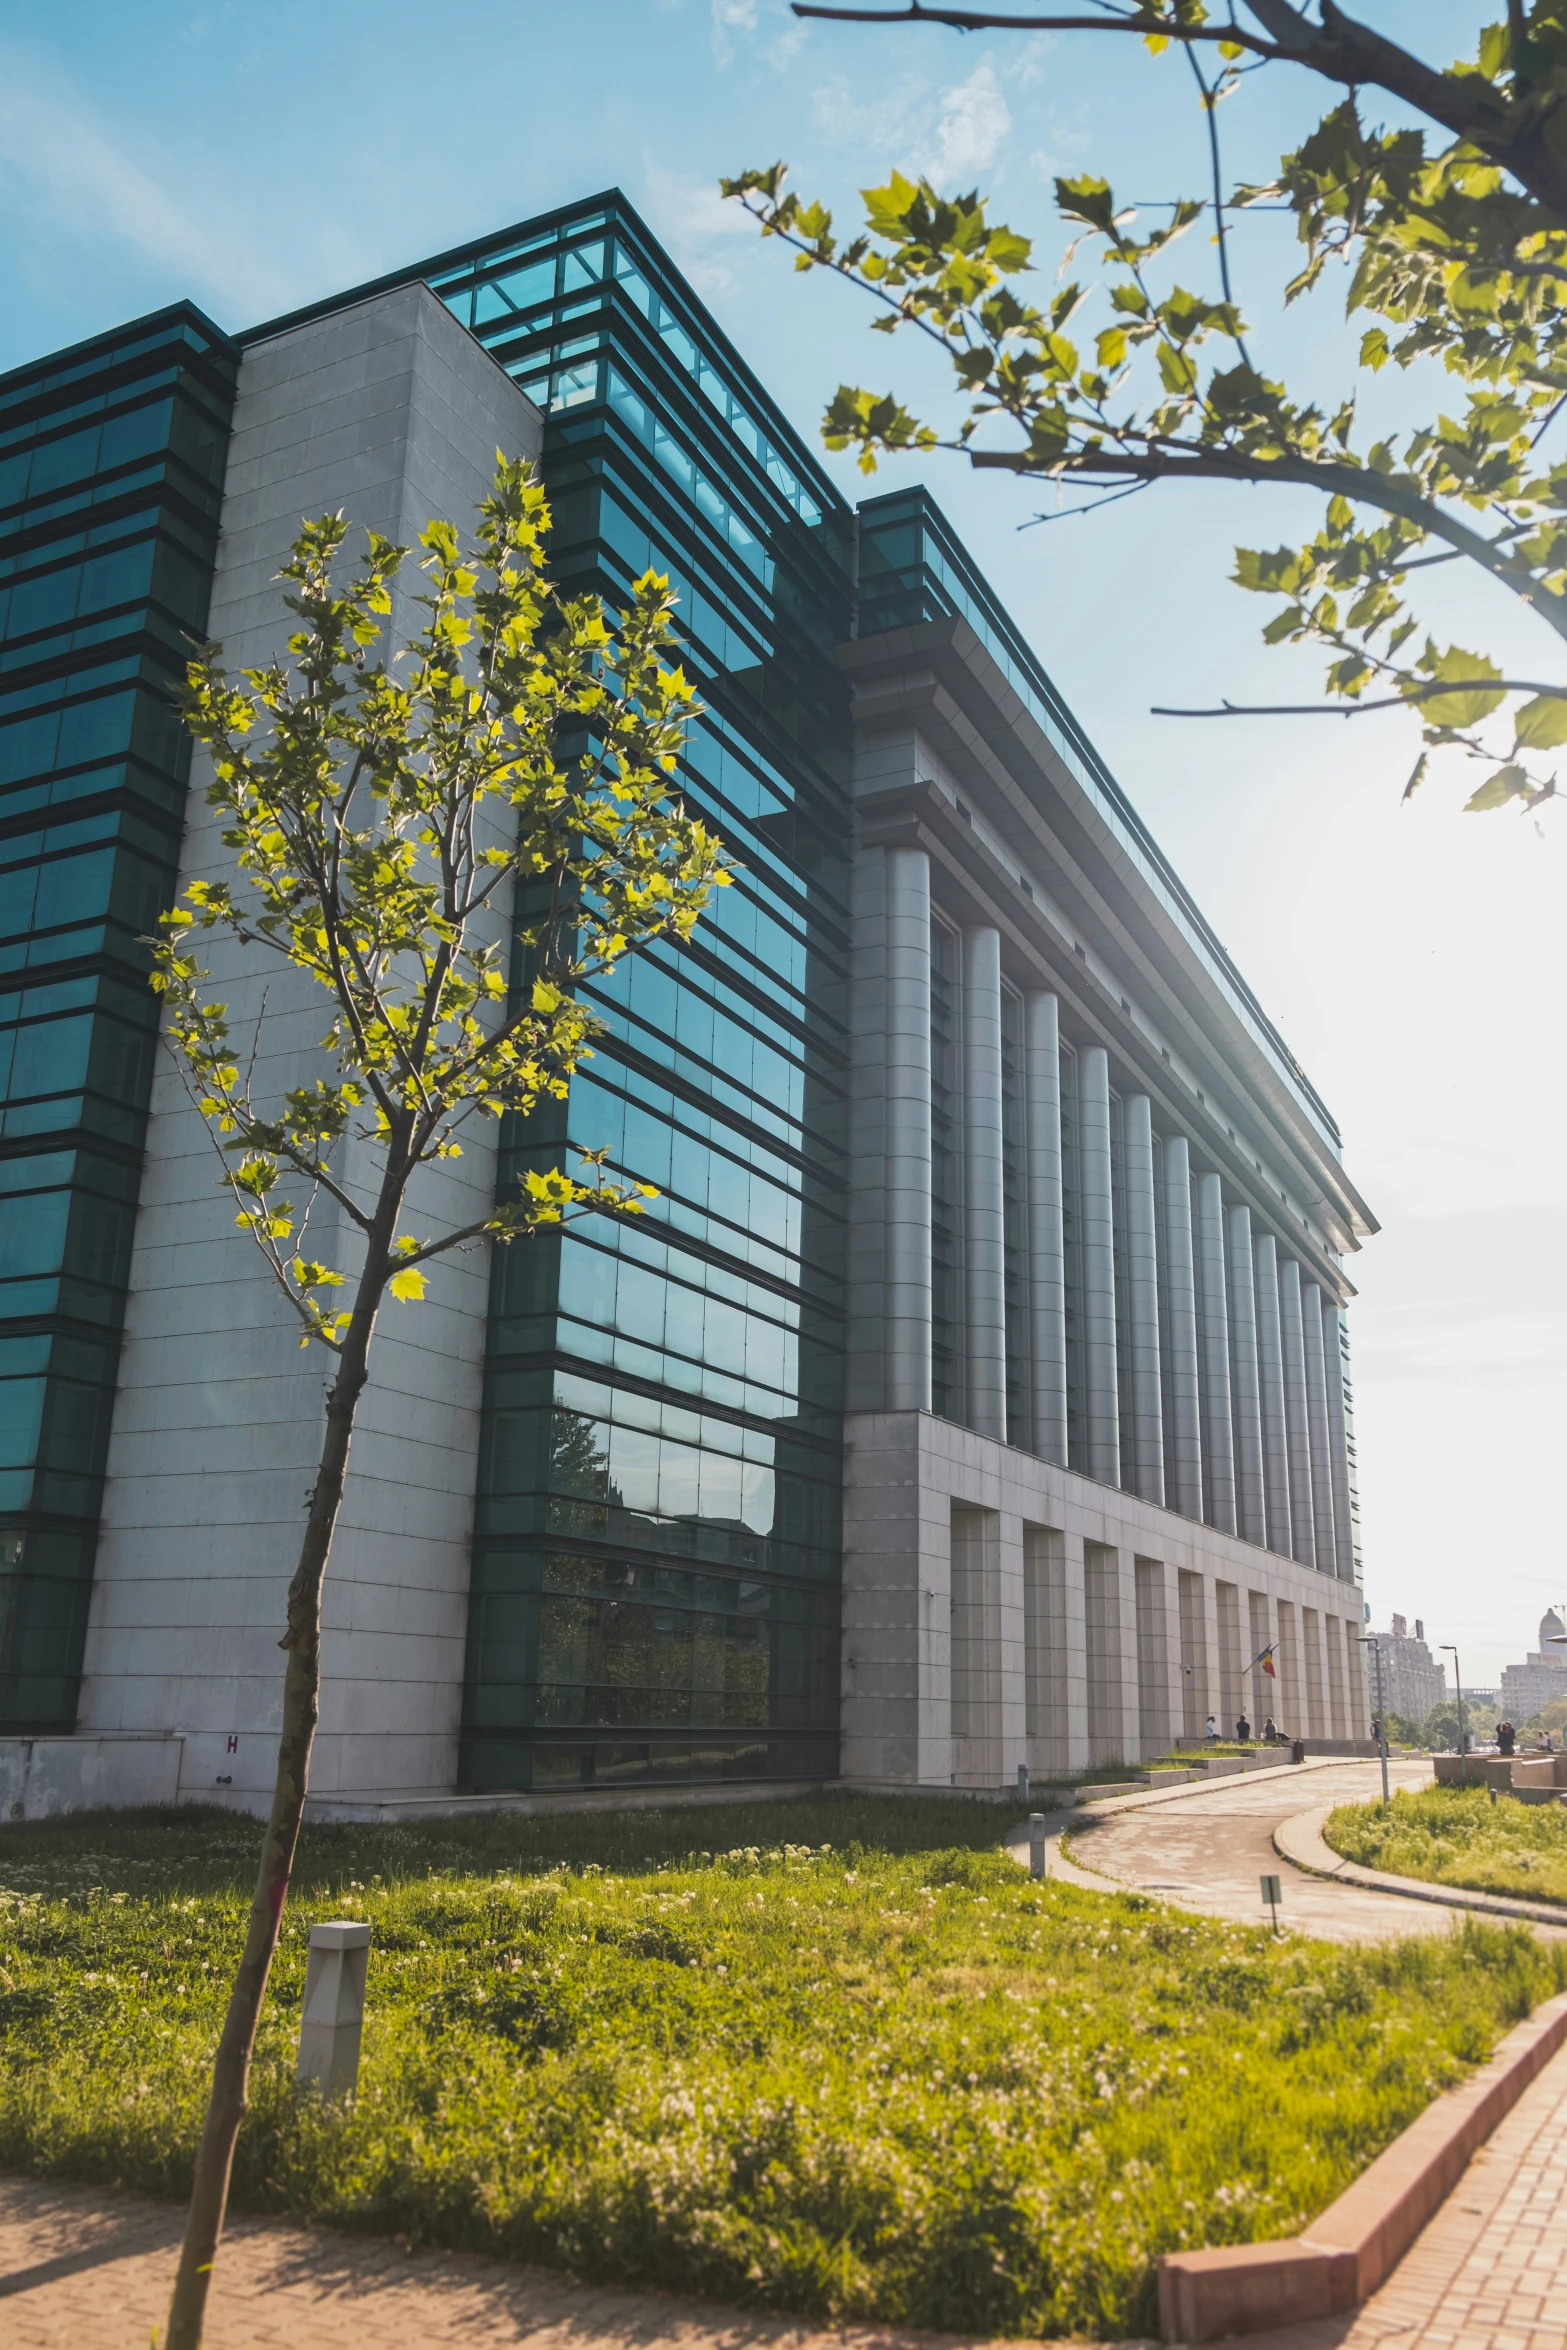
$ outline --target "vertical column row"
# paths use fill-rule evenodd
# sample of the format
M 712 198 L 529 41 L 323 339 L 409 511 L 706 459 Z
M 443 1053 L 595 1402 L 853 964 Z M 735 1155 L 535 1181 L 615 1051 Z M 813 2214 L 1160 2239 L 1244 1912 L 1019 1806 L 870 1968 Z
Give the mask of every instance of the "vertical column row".
M 1235 1455 L 1236 1527 L 1242 1538 L 1262 1546 L 1267 1539 L 1263 1478 L 1260 1374 L 1253 1239 L 1250 1211 L 1243 1203 L 1226 1210 L 1227 1264 Z
M 1253 1253 L 1255 1287 L 1259 1393 L 1267 1547 L 1284 1557 L 1292 1555 L 1289 1466 L 1277 1250 L 1272 1234 L 1256 1235 Z
M 1110 1109 L 1107 1053 L 1099 1046 L 1079 1052 L 1079 1204 L 1088 1476 L 1116 1487 L 1121 1482 Z
M 1166 1501 L 1159 1323 L 1157 1228 L 1151 1102 L 1145 1094 L 1134 1094 L 1123 1102 L 1123 1151 L 1132 1417 L 1131 1446 L 1132 1489 L 1143 1499 L 1161 1505 Z
M 1200 1173 L 1194 1186 L 1196 1206 L 1195 1225 L 1203 1405 L 1202 1428 L 1205 1519 L 1218 1530 L 1232 1535 L 1236 1532 L 1235 1467 L 1225 1269 L 1224 1216 L 1221 1179 L 1216 1172 Z
M 894 1411 L 932 1409 L 932 1156 L 930 898 L 929 860 L 924 850 L 896 847 L 886 850 L 886 977 L 885 1170 L 887 1278 L 887 1404 Z
M 1086 1473 L 1352 1583 L 1356 1565 L 1342 1315 L 1335 1301 L 1224 1195 L 1217 1172 L 1192 1173 L 1187 1138 L 1172 1135 L 1156 1151 L 1149 1096 L 1131 1093 L 1122 1101 L 1123 1197 L 1113 1191 L 1109 1059 L 1101 1046 L 1077 1053 L 1077 1274 L 1082 1323 L 1083 1419 Z M 1059 1001 L 1045 989 L 1026 994 L 1021 1025 L 1025 1100 L 1029 1425 L 1008 1428 L 1002 992 L 999 931 L 976 925 L 962 934 L 963 1363 L 969 1425 L 1063 1466 L 1068 1461 L 1067 1269 Z M 929 1411 L 933 1401 L 931 901 L 929 856 L 921 848 L 891 847 L 885 853 L 886 962 L 885 1170 L 887 1408 Z M 1116 1210 L 1124 1233 L 1122 1339 L 1118 1342 Z M 1123 1426 L 1119 1344 L 1129 1349 Z
M 1032 991 L 1025 1002 L 1025 1072 L 1028 1169 L 1030 1342 L 1034 1451 L 1046 1461 L 1065 1467 L 1068 1459 L 1068 1409 L 1059 1018 L 1057 997 L 1045 991 Z
M 1184 1137 L 1173 1137 L 1164 1144 L 1166 1268 L 1166 1307 L 1170 1377 L 1170 1449 L 1167 1465 L 1167 1494 L 1172 1508 L 1198 1521 L 1203 1516 L 1203 1477 L 1197 1311 L 1189 1147 Z
M 1003 1145 L 1000 937 L 994 928 L 978 927 L 964 931 L 962 983 L 965 1351 L 968 1424 L 977 1432 L 1004 1442 L 1007 1438 L 1006 1407 L 1005 1221 Z

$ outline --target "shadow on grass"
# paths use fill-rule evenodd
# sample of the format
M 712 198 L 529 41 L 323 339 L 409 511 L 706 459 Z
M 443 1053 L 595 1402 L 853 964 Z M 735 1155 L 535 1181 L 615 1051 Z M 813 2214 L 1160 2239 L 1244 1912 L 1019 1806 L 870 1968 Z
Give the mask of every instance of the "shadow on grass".
M 877 1796 L 829 1788 L 795 1800 L 537 1816 L 501 1813 L 395 1825 L 309 1825 L 303 1833 L 293 1881 L 297 1893 L 327 1892 L 347 1879 L 378 1874 L 389 1883 L 429 1875 L 543 1874 L 555 1868 L 599 1867 L 627 1876 L 746 1847 L 829 1846 L 851 1859 L 856 1850 L 910 1856 L 925 1852 L 995 1849 L 1020 1823 L 1017 1802 Z M 82 1811 L 46 1821 L 0 1825 L 0 1882 L 51 1892 L 82 1886 L 202 1894 L 248 1890 L 254 1875 L 261 1823 L 213 1805 Z

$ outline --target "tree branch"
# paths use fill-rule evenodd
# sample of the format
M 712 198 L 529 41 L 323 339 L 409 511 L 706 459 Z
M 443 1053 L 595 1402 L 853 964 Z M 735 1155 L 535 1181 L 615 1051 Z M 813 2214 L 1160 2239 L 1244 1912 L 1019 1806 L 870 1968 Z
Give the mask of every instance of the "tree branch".
M 1011 471 L 1027 478 L 1132 479 L 1149 482 L 1186 479 L 1210 479 L 1253 484 L 1274 481 L 1307 487 L 1394 514 L 1474 561 L 1544 618 L 1557 634 L 1567 638 L 1567 596 L 1547 590 L 1508 553 L 1413 491 L 1401 489 L 1396 477 L 1382 476 L 1372 469 L 1294 458 L 1262 459 L 1226 451 L 1171 450 L 1152 445 L 1146 455 L 1093 450 L 1051 466 L 1039 466 L 1023 452 L 961 450 L 975 468 Z
M 1377 711 L 1410 710 L 1425 702 L 1477 690 L 1499 693 L 1517 692 L 1562 697 L 1564 690 L 1561 682 L 1476 677 L 1470 679 L 1436 680 L 1391 697 L 1350 702 L 1339 706 L 1319 702 L 1308 705 L 1236 705 L 1226 700 L 1216 708 L 1200 709 L 1151 706 L 1150 714 L 1189 718 L 1221 718 L 1230 716 L 1297 715 L 1347 719 Z
M 1150 31 L 1167 32 L 1171 39 L 1189 43 L 1234 44 L 1268 60 L 1287 55 L 1278 45 L 1227 23 L 1214 26 L 1164 26 L 1142 18 L 1048 14 L 1018 15 L 920 5 L 922 0 L 910 0 L 905 8 L 889 10 L 821 5 L 815 0 L 792 0 L 792 11 L 798 18 L 881 24 L 912 22 L 929 23 L 963 32 L 986 30 L 1052 31 L 1057 30 L 1118 31 L 1145 37 Z
M 1320 0 L 1321 22 L 1313 25 L 1289 0 L 1242 0 L 1266 38 L 1233 22 L 1196 26 L 1147 16 L 1087 16 L 1052 13 L 1014 15 L 985 10 L 931 7 L 914 0 L 899 10 L 834 7 L 811 0 L 793 0 L 798 17 L 873 23 L 922 22 L 961 31 L 1115 31 L 1145 37 L 1152 31 L 1182 45 L 1230 43 L 1266 60 L 1298 64 L 1350 89 L 1377 85 L 1485 153 L 1567 224 L 1567 158 L 1549 135 L 1560 101 L 1543 110 L 1532 100 L 1526 120 L 1519 122 L 1506 96 L 1480 74 L 1444 74 L 1343 12 L 1333 0 Z

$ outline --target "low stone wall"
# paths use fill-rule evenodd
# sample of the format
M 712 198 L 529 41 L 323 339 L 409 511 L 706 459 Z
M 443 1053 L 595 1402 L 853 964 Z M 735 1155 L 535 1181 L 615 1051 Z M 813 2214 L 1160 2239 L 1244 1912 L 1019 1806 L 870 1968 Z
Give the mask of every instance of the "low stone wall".
M 1436 1783 L 1443 1786 L 1478 1785 L 1533 1798 L 1538 1801 L 1550 1800 L 1556 1790 L 1567 1790 L 1567 1753 L 1533 1756 L 1520 1756 L 1439 1754 L 1432 1757 Z
M 0 1820 L 37 1820 L 80 1809 L 107 1806 L 172 1805 L 178 1801 L 183 1738 L 175 1734 L 0 1737 Z

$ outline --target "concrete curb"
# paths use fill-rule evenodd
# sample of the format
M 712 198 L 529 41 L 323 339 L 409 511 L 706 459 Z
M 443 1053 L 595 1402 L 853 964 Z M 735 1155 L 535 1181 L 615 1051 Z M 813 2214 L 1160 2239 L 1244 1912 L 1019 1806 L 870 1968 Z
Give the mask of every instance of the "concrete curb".
M 1553 1925 L 1567 1929 L 1567 1905 L 1535 1904 L 1367 1869 L 1338 1855 L 1326 1842 L 1321 1830 L 1336 1805 L 1325 1805 L 1299 1814 L 1279 1824 L 1272 1837 L 1276 1852 L 1305 1873 L 1371 1890 L 1499 1918 Z
M 1163 2342 L 1198 2346 L 1228 2335 L 1268 2332 L 1303 2321 L 1340 2315 L 1362 2302 L 1384 2282 L 1459 2179 L 1472 2156 L 1567 2040 L 1567 1994 L 1548 2000 L 1503 2040 L 1494 2055 L 1463 2086 L 1439 2096 L 1298 2239 L 1164 2255 L 1159 2268 L 1160 2331 Z

